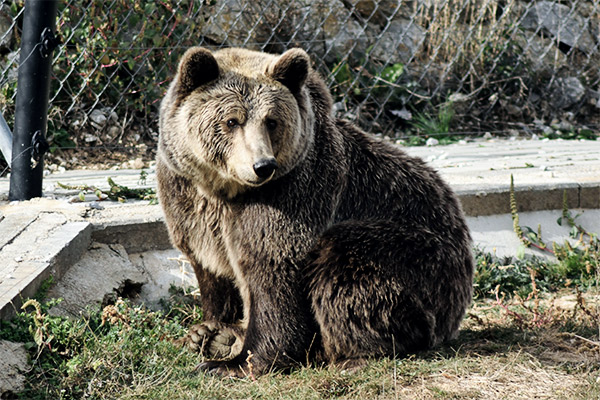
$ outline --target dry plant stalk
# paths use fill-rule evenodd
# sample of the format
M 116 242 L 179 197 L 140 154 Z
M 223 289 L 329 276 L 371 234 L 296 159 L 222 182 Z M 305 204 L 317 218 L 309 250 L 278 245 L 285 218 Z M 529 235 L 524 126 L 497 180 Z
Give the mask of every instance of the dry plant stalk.
M 497 43 L 511 26 L 510 16 L 517 0 L 510 0 L 502 6 L 502 11 L 499 15 L 500 0 L 447 0 L 444 1 L 415 2 L 415 7 L 419 7 L 416 14 L 416 21 L 419 26 L 426 27 L 427 33 L 427 40 L 420 55 L 424 59 L 434 59 L 438 62 L 445 63 L 454 62 L 459 59 L 469 60 L 469 65 L 476 63 L 480 65 L 484 64 L 483 49 L 493 43 Z M 465 30 L 465 25 L 470 27 Z
M 519 217 L 517 208 L 515 192 L 514 187 L 514 179 L 511 173 L 510 180 L 510 187 L 509 191 L 511 216 L 513 221 L 513 227 L 514 231 L 521 242 L 526 246 L 530 246 L 531 243 L 525 236 L 520 225 Z
M 253 371 L 253 366 L 252 362 L 253 354 L 249 349 L 248 351 L 248 355 L 246 359 L 246 362 L 248 366 L 248 371 L 247 375 L 252 381 L 256 381 L 257 380 Z
M 505 303 L 505 293 L 499 294 L 500 285 L 496 286 L 495 293 L 496 301 L 495 305 L 500 307 L 505 311 L 506 315 L 510 316 L 520 328 L 539 328 L 551 326 L 555 322 L 557 317 L 561 313 L 555 308 L 553 300 L 548 308 L 544 310 L 540 305 L 539 291 L 536 282 L 536 270 L 529 268 L 532 290 L 524 299 L 516 293 L 514 298 L 525 311 L 521 312 L 515 311 L 510 309 L 508 304 Z M 533 301 L 533 305 L 529 304 Z

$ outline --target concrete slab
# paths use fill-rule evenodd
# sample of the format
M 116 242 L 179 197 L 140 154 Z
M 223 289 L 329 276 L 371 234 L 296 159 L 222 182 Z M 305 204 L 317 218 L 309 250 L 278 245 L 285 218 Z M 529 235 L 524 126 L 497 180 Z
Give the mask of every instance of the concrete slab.
M 502 258 L 515 256 L 521 243 L 514 231 L 512 218 L 510 214 L 488 216 L 466 217 L 475 245 L 487 252 L 493 253 Z M 545 211 L 525 212 L 519 212 L 519 220 L 521 227 L 528 227 L 537 232 L 540 224 L 543 239 L 550 249 L 552 241 L 562 245 L 566 239 L 575 244 L 576 240 L 569 238 L 570 227 L 565 224 L 560 225 L 556 222 L 562 216 L 562 210 L 543 210 Z M 575 210 L 570 210 L 572 217 L 577 216 L 575 220 L 577 224 L 581 226 L 589 232 L 596 233 L 600 232 L 600 209 Z M 547 253 L 531 247 L 525 250 L 527 256 L 545 257 L 553 260 L 553 257 Z
M 141 288 L 140 297 L 145 304 L 154 309 L 158 309 L 160 300 L 168 298 L 171 285 L 185 288 L 196 287 L 197 283 L 194 271 L 190 264 L 186 261 L 178 250 L 171 249 L 169 250 L 149 251 L 130 254 L 129 258 L 132 264 L 137 268 L 143 271 L 148 280 Z
M 0 318 L 15 310 L 19 298 L 33 295 L 41 282 L 51 274 L 59 277 L 86 252 L 92 241 L 108 246 L 121 246 L 128 258 L 121 264 L 147 275 L 147 280 L 142 290 L 159 292 L 169 288 L 169 282 L 184 281 L 182 273 L 194 275 L 191 271 L 183 271 L 174 258 L 163 221 L 161 208 L 146 201 L 129 201 L 123 204 L 109 201 L 71 202 L 78 199 L 78 189 L 63 189 L 58 184 L 94 186 L 106 190 L 110 187 L 106 179 L 111 176 L 116 183 L 134 188 L 156 187 L 154 168 L 149 168 L 144 181 L 140 180 L 140 170 L 70 171 L 46 175 L 44 182 L 44 198 L 18 203 L 1 202 L 8 196 L 8 178 L 0 178 Z M 437 170 L 458 194 L 469 220 L 476 243 L 487 249 L 501 254 L 514 255 L 519 243 L 513 232 L 509 211 L 509 196 L 510 176 L 514 178 L 516 194 L 522 225 L 531 224 L 534 230 L 540 222 L 544 231 L 552 229 L 561 211 L 546 214 L 544 210 L 561 210 L 566 190 L 569 209 L 587 208 L 591 231 L 600 232 L 597 222 L 600 218 L 593 209 L 600 209 L 600 141 L 577 141 L 489 140 L 433 147 L 404 147 L 406 152 L 424 159 Z M 566 233 L 562 231 L 548 237 L 562 240 Z M 169 256 L 159 255 L 164 249 Z
M 40 198 L 25 202 L 17 202 L 0 204 L 0 278 L 0 317 L 6 317 L 13 314 L 21 304 L 21 298 L 33 296 L 43 281 L 51 275 L 57 279 L 86 252 L 92 240 L 98 240 L 106 244 L 120 244 L 129 252 L 141 252 L 151 250 L 162 250 L 171 248 L 166 229 L 162 220 L 162 211 L 158 205 L 149 205 L 147 201 L 131 201 L 124 204 L 110 201 L 103 202 L 101 206 L 93 206 L 89 203 L 70 203 L 66 197 L 56 199 Z
M 15 398 L 15 394 L 24 389 L 25 379 L 24 375 L 30 368 L 28 361 L 28 353 L 22 343 L 16 343 L 4 340 L 0 340 L 0 398 L 4 399 Z
M 403 149 L 408 153 L 422 158 L 438 171 L 457 193 L 467 215 L 474 216 L 499 214 L 509 212 L 508 194 L 512 174 L 521 211 L 532 211 L 562 208 L 563 191 L 567 189 L 570 208 L 598 208 L 600 200 L 600 141 L 532 140 L 489 140 L 472 143 L 458 143 L 446 146 L 424 147 L 407 147 Z
M 55 212 L 37 214 L 10 214 L 0 222 L 0 231 L 6 231 L 12 239 L 4 240 L 4 244 L 0 249 L 0 259 L 2 263 L 0 269 L 0 318 L 4 318 L 14 313 L 21 303 L 22 299 L 33 296 L 41 283 L 51 275 L 58 279 L 73 262 L 77 260 L 86 249 L 91 237 L 91 224 L 84 222 L 68 222 L 63 214 Z M 8 229 L 15 226 L 23 227 L 16 234 Z M 6 229 L 4 223 L 8 225 Z
M 85 314 L 87 307 L 109 303 L 118 297 L 126 297 L 135 302 L 140 302 L 152 309 L 161 309 L 160 300 L 168 298 L 170 286 L 189 287 L 197 285 L 195 276 L 190 264 L 184 261 L 179 251 L 171 249 L 128 254 L 124 246 L 117 244 L 109 244 L 94 242 L 80 260 L 70 267 L 64 276 L 50 288 L 47 297 L 64 299 L 61 303 L 51 309 L 49 314 L 75 317 Z
M 80 260 L 71 266 L 61 279 L 52 286 L 48 293 L 47 298 L 63 298 L 61 303 L 49 310 L 49 314 L 56 315 L 77 317 L 85 313 L 85 309 L 90 306 L 100 306 L 107 294 L 116 293 L 120 290 L 124 290 L 128 284 L 131 288 L 140 287 L 149 281 L 143 270 L 138 269 L 130 262 L 127 252 L 123 246 L 115 244 L 92 243 Z

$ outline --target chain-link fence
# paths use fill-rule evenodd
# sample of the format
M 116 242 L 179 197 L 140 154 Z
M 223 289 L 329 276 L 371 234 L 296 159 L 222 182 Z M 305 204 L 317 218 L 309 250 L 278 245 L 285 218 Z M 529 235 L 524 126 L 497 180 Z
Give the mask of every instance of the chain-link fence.
M 157 109 L 180 55 L 190 46 L 200 45 L 212 48 L 236 46 L 272 52 L 300 46 L 310 52 L 316 68 L 323 74 L 335 98 L 335 111 L 340 117 L 352 119 L 368 131 L 399 138 L 495 133 L 595 135 L 600 121 L 600 0 L 564 0 L 542 1 L 514 0 L 187 0 L 71 0 L 60 3 L 57 29 L 63 43 L 54 53 L 48 136 L 53 149 L 76 147 L 82 149 L 148 148 L 150 153 L 157 138 Z M 23 0 L 3 1 L 0 7 L 0 106 L 10 124 L 14 109 Z

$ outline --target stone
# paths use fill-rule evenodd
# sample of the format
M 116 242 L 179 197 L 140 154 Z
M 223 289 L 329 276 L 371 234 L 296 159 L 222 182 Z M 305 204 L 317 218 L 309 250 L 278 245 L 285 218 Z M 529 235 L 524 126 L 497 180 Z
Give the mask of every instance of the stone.
M 148 277 L 144 272 L 133 266 L 123 245 L 113 244 L 93 243 L 80 260 L 69 268 L 64 275 L 48 292 L 47 298 L 63 298 L 62 302 L 49 310 L 49 314 L 72 317 L 78 317 L 86 314 L 86 307 L 93 305 L 100 306 L 107 295 L 117 295 L 123 297 L 135 298 L 135 293 L 124 292 L 129 288 L 141 287 L 148 282 Z
M 107 120 L 107 116 L 106 115 L 103 111 L 98 109 L 94 109 L 89 116 L 89 117 L 92 122 L 92 124 L 98 127 L 102 127 L 106 124 Z
M 256 19 L 264 20 L 269 17 L 262 14 L 261 10 L 262 2 L 241 2 L 238 0 L 219 0 L 208 2 L 203 7 L 202 23 L 201 33 L 209 42 L 213 42 L 219 45 L 226 45 L 234 47 L 243 47 L 255 50 L 261 50 L 261 43 L 265 43 L 269 37 L 261 28 L 261 24 L 255 24 Z
M 590 24 L 578 12 L 576 8 L 572 8 L 566 5 L 557 3 L 553 1 L 540 1 L 531 6 L 526 13 L 521 21 L 521 26 L 525 29 L 534 31 L 541 29 L 549 34 L 557 40 L 567 45 L 578 49 L 588 54 L 592 54 L 595 50 L 595 42 L 589 28 Z
M 13 18 L 10 12 L 10 8 L 5 4 L 0 5 L 0 50 L 10 50 L 12 46 L 14 39 L 13 28 L 14 30 Z
M 388 19 L 393 19 L 399 17 L 402 13 L 407 14 L 407 10 L 412 11 L 412 7 L 408 7 L 403 3 L 399 2 L 396 0 L 360 0 L 352 2 L 353 9 L 363 18 L 368 22 L 375 23 L 380 26 L 385 26 Z
M 557 49 L 553 40 L 529 34 L 518 33 L 513 37 L 516 44 L 522 51 L 528 63 L 528 65 L 533 71 L 554 70 L 559 68 L 567 63 L 567 59 L 566 55 Z
M 550 99 L 550 104 L 554 107 L 560 109 L 566 109 L 580 102 L 584 96 L 586 92 L 585 88 L 578 78 L 574 77 L 569 77 L 565 78 L 557 78 L 553 84 Z
M 330 39 L 325 39 L 327 50 L 325 61 L 329 63 L 333 63 L 346 57 L 358 63 L 363 58 L 372 40 L 369 29 L 363 29 L 359 23 L 349 19 L 343 26 L 332 28 L 336 33 L 332 36 L 324 36 Z
M 388 64 L 402 63 L 407 64 L 415 54 L 419 51 L 425 40 L 426 32 L 413 21 L 405 19 L 399 19 L 391 22 L 386 30 L 382 34 L 370 53 L 371 57 Z
M 4 85 L 9 84 L 16 84 L 18 77 L 18 68 L 20 60 L 20 54 L 19 50 L 14 50 L 16 51 L 11 52 L 4 56 L 0 60 L 0 67 L 2 71 L 7 71 L 4 74 L 3 79 Z
M 426 146 L 435 146 L 439 144 L 439 140 L 438 140 L 434 138 L 428 138 L 426 142 Z
M 170 250 L 144 252 L 140 253 L 133 253 L 129 255 L 131 262 L 137 269 L 145 271 L 149 278 L 147 283 L 143 285 L 140 294 L 141 299 L 146 306 L 152 309 L 160 309 L 161 300 L 170 297 L 169 288 L 172 286 L 182 287 L 189 291 L 198 285 L 195 274 L 192 267 L 181 254 L 179 250 L 170 249 Z
M 346 56 L 349 51 L 353 51 L 355 56 L 361 51 L 366 52 L 368 36 L 364 34 L 360 25 L 352 18 L 351 13 L 340 0 L 329 1 L 325 0 L 319 0 L 313 1 L 309 0 L 291 1 L 287 0 L 281 2 L 287 4 L 286 24 L 294 30 L 290 38 L 293 42 L 297 42 L 316 58 L 325 58 L 325 62 L 335 62 Z

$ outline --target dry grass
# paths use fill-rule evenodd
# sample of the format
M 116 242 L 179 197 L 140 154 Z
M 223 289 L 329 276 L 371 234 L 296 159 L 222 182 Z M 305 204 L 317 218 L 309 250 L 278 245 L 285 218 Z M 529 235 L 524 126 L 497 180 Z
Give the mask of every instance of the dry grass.
M 457 340 L 436 349 L 397 359 L 372 360 L 365 369 L 350 373 L 331 366 L 301 367 L 287 374 L 275 373 L 253 379 L 221 378 L 197 372 L 196 366 L 200 360 L 198 356 L 173 346 L 173 340 L 186 329 L 175 320 L 167 319 L 163 315 L 121 302 L 109 307 L 93 321 L 88 321 L 87 326 L 100 326 L 84 340 L 76 340 L 82 345 L 58 350 L 71 355 L 60 362 L 61 358 L 37 358 L 28 377 L 28 390 L 21 398 L 34 399 L 296 399 L 600 399 L 600 342 L 598 337 L 600 296 L 597 287 L 582 293 L 570 288 L 561 293 L 538 293 L 523 299 L 518 296 L 476 300 L 466 316 Z M 60 328 L 60 320 L 41 320 L 50 335 L 52 327 Z
M 421 55 L 425 61 L 433 59 L 443 63 L 454 62 L 459 58 L 469 60 L 470 63 L 477 62 L 483 62 L 482 53 L 483 48 L 495 43 L 504 43 L 503 36 L 512 23 L 513 10 L 516 6 L 516 0 L 510 0 L 503 2 L 496 0 L 445 0 L 420 3 L 417 12 L 417 25 L 426 27 L 427 39 Z M 505 3 L 501 7 L 500 3 Z

